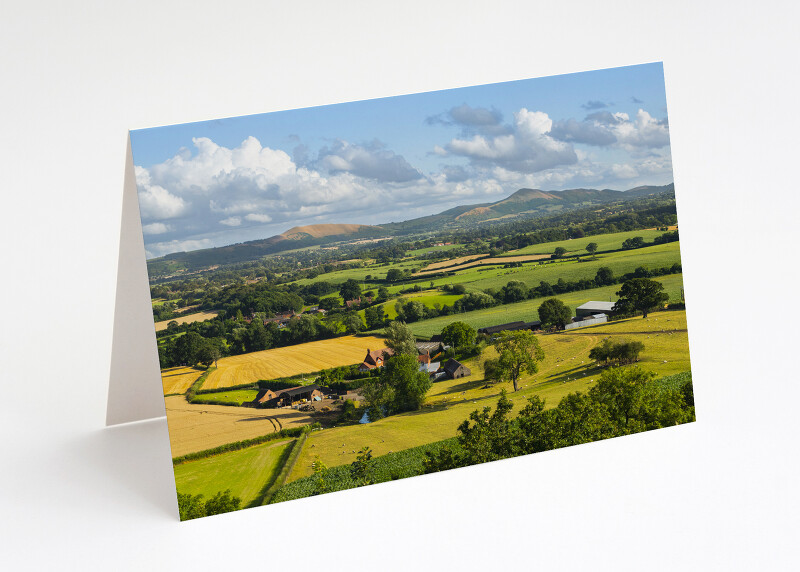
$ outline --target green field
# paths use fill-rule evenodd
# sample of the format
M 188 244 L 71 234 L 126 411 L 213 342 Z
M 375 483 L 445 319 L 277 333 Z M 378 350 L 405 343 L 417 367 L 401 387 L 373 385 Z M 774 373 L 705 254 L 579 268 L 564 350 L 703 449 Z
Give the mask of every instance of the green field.
M 448 324 L 455 321 L 462 321 L 477 329 L 483 327 L 522 320 L 527 321 L 538 320 L 538 308 L 545 298 L 536 298 L 516 303 L 496 306 L 488 308 L 460 314 L 452 314 L 409 324 L 415 335 L 426 338 L 439 333 Z M 575 313 L 575 308 L 590 300 L 599 301 L 617 301 L 616 293 L 622 286 L 620 284 L 552 296 L 563 301 Z M 681 291 L 683 287 L 682 274 L 678 274 L 653 278 L 664 285 L 664 289 L 672 301 L 680 301 Z
M 463 246 L 462 244 L 449 244 L 451 245 L 435 246 L 419 249 L 408 251 L 406 253 L 407 256 L 417 256 L 431 252 L 445 252 Z
M 663 235 L 666 231 L 650 230 L 637 230 L 625 232 L 614 233 L 567 240 L 530 245 L 520 249 L 506 252 L 499 256 L 510 256 L 540 254 L 552 254 L 557 247 L 563 247 L 571 254 L 589 255 L 585 250 L 586 245 L 592 242 L 596 243 L 600 252 L 604 251 L 621 249 L 623 241 L 630 238 L 640 236 L 647 242 L 652 242 L 654 238 Z
M 424 292 L 412 293 L 403 295 L 399 298 L 387 301 L 384 306 L 388 319 L 392 320 L 396 318 L 397 314 L 395 306 L 396 302 L 401 298 L 404 300 L 412 300 L 417 301 L 430 308 L 433 308 L 435 304 L 452 306 L 454 302 L 461 298 L 463 295 L 443 294 L 437 291 L 422 291 Z M 363 317 L 364 315 L 364 309 L 358 312 Z
M 239 405 L 246 402 L 252 401 L 258 395 L 258 390 L 242 389 L 240 390 L 232 390 L 223 392 L 203 393 L 197 394 L 197 397 L 203 401 L 213 402 L 236 403 Z
M 243 507 L 256 499 L 262 489 L 280 469 L 281 457 L 292 440 L 285 440 L 277 442 L 273 441 L 252 447 L 180 464 L 174 467 L 177 492 L 187 494 L 202 494 L 208 499 L 218 492 L 230 489 L 232 494 L 242 499 Z
M 532 287 L 543 281 L 553 284 L 561 277 L 566 281 L 575 281 L 581 279 L 593 279 L 600 267 L 609 267 L 618 276 L 634 271 L 638 267 L 654 268 L 669 267 L 681 261 L 678 241 L 671 243 L 627 251 L 617 252 L 597 256 L 596 260 L 587 260 L 579 262 L 573 259 L 561 262 L 542 264 L 528 264 L 520 268 L 505 269 L 497 268 L 493 271 L 481 271 L 477 269 L 470 269 L 448 278 L 453 283 L 462 283 L 470 290 L 484 290 L 488 288 L 499 289 L 511 280 L 521 281 Z
M 490 347 L 479 357 L 463 362 L 473 370 L 470 377 L 434 383 L 422 410 L 391 416 L 373 423 L 328 429 L 311 434 L 289 479 L 289 482 L 310 474 L 312 458 L 316 455 L 329 467 L 353 462 L 360 448 L 368 446 L 376 456 L 398 451 L 455 436 L 457 427 L 473 410 L 494 405 L 501 389 L 512 390 L 510 383 L 486 387 L 483 378 L 482 361 L 495 355 Z M 570 392 L 587 390 L 602 370 L 588 358 L 589 351 L 607 336 L 640 341 L 646 345 L 638 364 L 662 377 L 690 370 L 688 340 L 685 311 L 655 312 L 645 319 L 639 317 L 558 333 L 537 335 L 546 356 L 535 375 L 524 375 L 520 380 L 521 390 L 509 396 L 518 411 L 533 394 L 543 397 L 551 407 Z

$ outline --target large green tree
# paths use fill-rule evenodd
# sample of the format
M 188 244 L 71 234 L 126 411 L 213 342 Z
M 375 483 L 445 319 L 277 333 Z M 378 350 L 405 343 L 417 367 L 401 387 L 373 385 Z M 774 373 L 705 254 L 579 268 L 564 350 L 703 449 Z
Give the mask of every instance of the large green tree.
M 544 359 L 544 353 L 534 333 L 529 330 L 520 330 L 516 331 L 503 331 L 498 335 L 494 344 L 498 354 L 497 369 L 503 378 L 512 381 L 515 393 L 519 389 L 518 385 L 519 379 L 523 373 L 533 374 L 538 371 L 538 363 Z
M 590 242 L 585 248 L 587 252 L 593 256 L 593 258 L 598 248 L 598 244 L 595 242 Z
M 388 348 L 392 349 L 395 355 L 403 354 L 413 356 L 418 354 L 416 347 L 416 340 L 414 335 L 410 328 L 402 321 L 396 320 L 390 323 L 384 330 L 384 336 L 386 340 L 386 344 Z
M 634 278 L 625 282 L 617 293 L 619 298 L 614 307 L 614 312 L 627 313 L 631 313 L 634 311 L 641 311 L 645 319 L 649 312 L 663 304 L 668 300 L 668 295 L 663 292 L 663 285 L 659 282 L 646 278 Z
M 474 344 L 477 332 L 471 325 L 458 321 L 448 324 L 441 332 L 442 339 L 445 344 L 457 349 L 467 347 Z
M 365 320 L 367 329 L 372 330 L 383 326 L 386 319 L 386 313 L 382 304 L 369 307 L 365 310 Z
M 425 371 L 420 371 L 418 361 L 415 356 L 402 354 L 393 356 L 387 361 L 380 375 L 386 378 L 388 383 L 393 389 L 394 395 L 390 408 L 392 412 L 412 411 L 420 408 L 427 392 L 431 386 L 430 375 Z
M 560 300 L 556 298 L 550 298 L 542 302 L 538 308 L 538 314 L 543 327 L 550 327 L 554 326 L 562 330 L 565 325 L 571 321 L 572 313 L 570 309 Z
M 357 280 L 350 278 L 352 279 L 348 279 L 341 285 L 339 293 L 342 298 L 346 301 L 353 300 L 359 298 L 361 294 L 361 288 L 360 284 Z

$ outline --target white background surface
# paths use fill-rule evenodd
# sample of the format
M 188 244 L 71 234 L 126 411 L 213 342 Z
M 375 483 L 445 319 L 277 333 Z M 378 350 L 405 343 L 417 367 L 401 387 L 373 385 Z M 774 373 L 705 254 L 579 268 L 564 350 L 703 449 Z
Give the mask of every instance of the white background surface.
M 770 570 L 795 568 L 798 530 L 797 353 L 796 314 L 797 287 L 798 9 L 790 2 L 438 2 L 137 2 L 3 2 L 0 20 L 0 164 L 2 272 L 0 499 L 0 568 L 100 570 L 265 569 L 457 569 Z M 104 429 L 126 133 L 128 129 L 664 60 L 685 275 L 698 420 L 696 424 L 446 473 L 179 524 L 164 420 Z

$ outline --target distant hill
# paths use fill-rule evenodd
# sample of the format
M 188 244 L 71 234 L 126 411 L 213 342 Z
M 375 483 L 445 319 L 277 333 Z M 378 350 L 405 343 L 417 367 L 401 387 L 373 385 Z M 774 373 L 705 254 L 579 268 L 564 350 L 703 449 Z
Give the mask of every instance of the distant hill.
M 277 236 L 282 237 L 287 240 L 300 240 L 310 237 L 317 238 L 352 234 L 367 229 L 373 229 L 382 230 L 380 227 L 356 224 L 320 224 L 316 225 L 311 225 L 294 227 Z
M 148 269 L 151 277 L 168 275 L 178 271 L 194 271 L 216 265 L 222 265 L 254 260 L 266 255 L 294 249 L 346 240 L 437 232 L 442 230 L 504 222 L 518 218 L 529 218 L 593 205 L 627 200 L 674 191 L 674 183 L 662 186 L 641 186 L 626 191 L 586 189 L 582 188 L 556 191 L 522 188 L 498 202 L 458 206 L 439 213 L 405 221 L 388 223 L 377 226 L 354 224 L 320 224 L 294 227 L 280 234 L 268 238 L 221 247 L 171 254 L 148 261 Z
M 649 195 L 674 192 L 674 183 L 661 186 L 641 186 L 625 191 L 606 189 L 599 190 L 582 188 L 559 191 L 548 191 L 524 188 L 518 190 L 506 198 L 496 202 L 459 206 L 437 214 L 397 223 L 391 223 L 380 225 L 388 231 L 403 233 L 442 230 L 440 229 L 489 223 L 499 219 L 506 221 L 511 218 L 527 218 L 545 215 L 553 212 L 618 201 L 634 199 Z
M 212 266 L 251 261 L 266 255 L 299 248 L 350 239 L 386 237 L 386 231 L 380 227 L 357 224 L 319 224 L 291 228 L 283 233 L 268 238 L 220 247 L 168 254 L 148 261 L 148 272 L 151 277 L 169 275 L 179 271 L 194 271 Z

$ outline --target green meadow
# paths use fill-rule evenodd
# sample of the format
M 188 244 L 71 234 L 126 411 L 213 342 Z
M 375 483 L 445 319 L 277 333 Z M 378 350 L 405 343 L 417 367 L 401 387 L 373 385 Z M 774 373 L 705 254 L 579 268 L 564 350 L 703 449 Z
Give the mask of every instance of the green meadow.
M 647 242 L 651 242 L 657 237 L 662 235 L 667 231 L 651 230 L 636 230 L 631 231 L 598 235 L 532 245 L 516 250 L 506 252 L 499 256 L 511 256 L 541 254 L 552 254 L 556 248 L 561 247 L 565 248 L 569 254 L 588 254 L 585 249 L 588 244 L 592 242 L 598 244 L 598 252 L 622 249 L 622 243 L 629 238 L 640 236 Z
M 251 401 L 257 397 L 258 390 L 240 389 L 221 392 L 205 393 L 196 394 L 198 398 L 205 402 L 217 402 L 229 404 L 234 403 L 240 405 L 243 403 Z
M 208 499 L 218 492 L 230 489 L 232 494 L 242 499 L 243 507 L 257 499 L 262 489 L 280 470 L 282 457 L 291 440 L 271 441 L 260 445 L 176 465 L 174 471 L 178 493 L 191 494 L 202 494 Z

